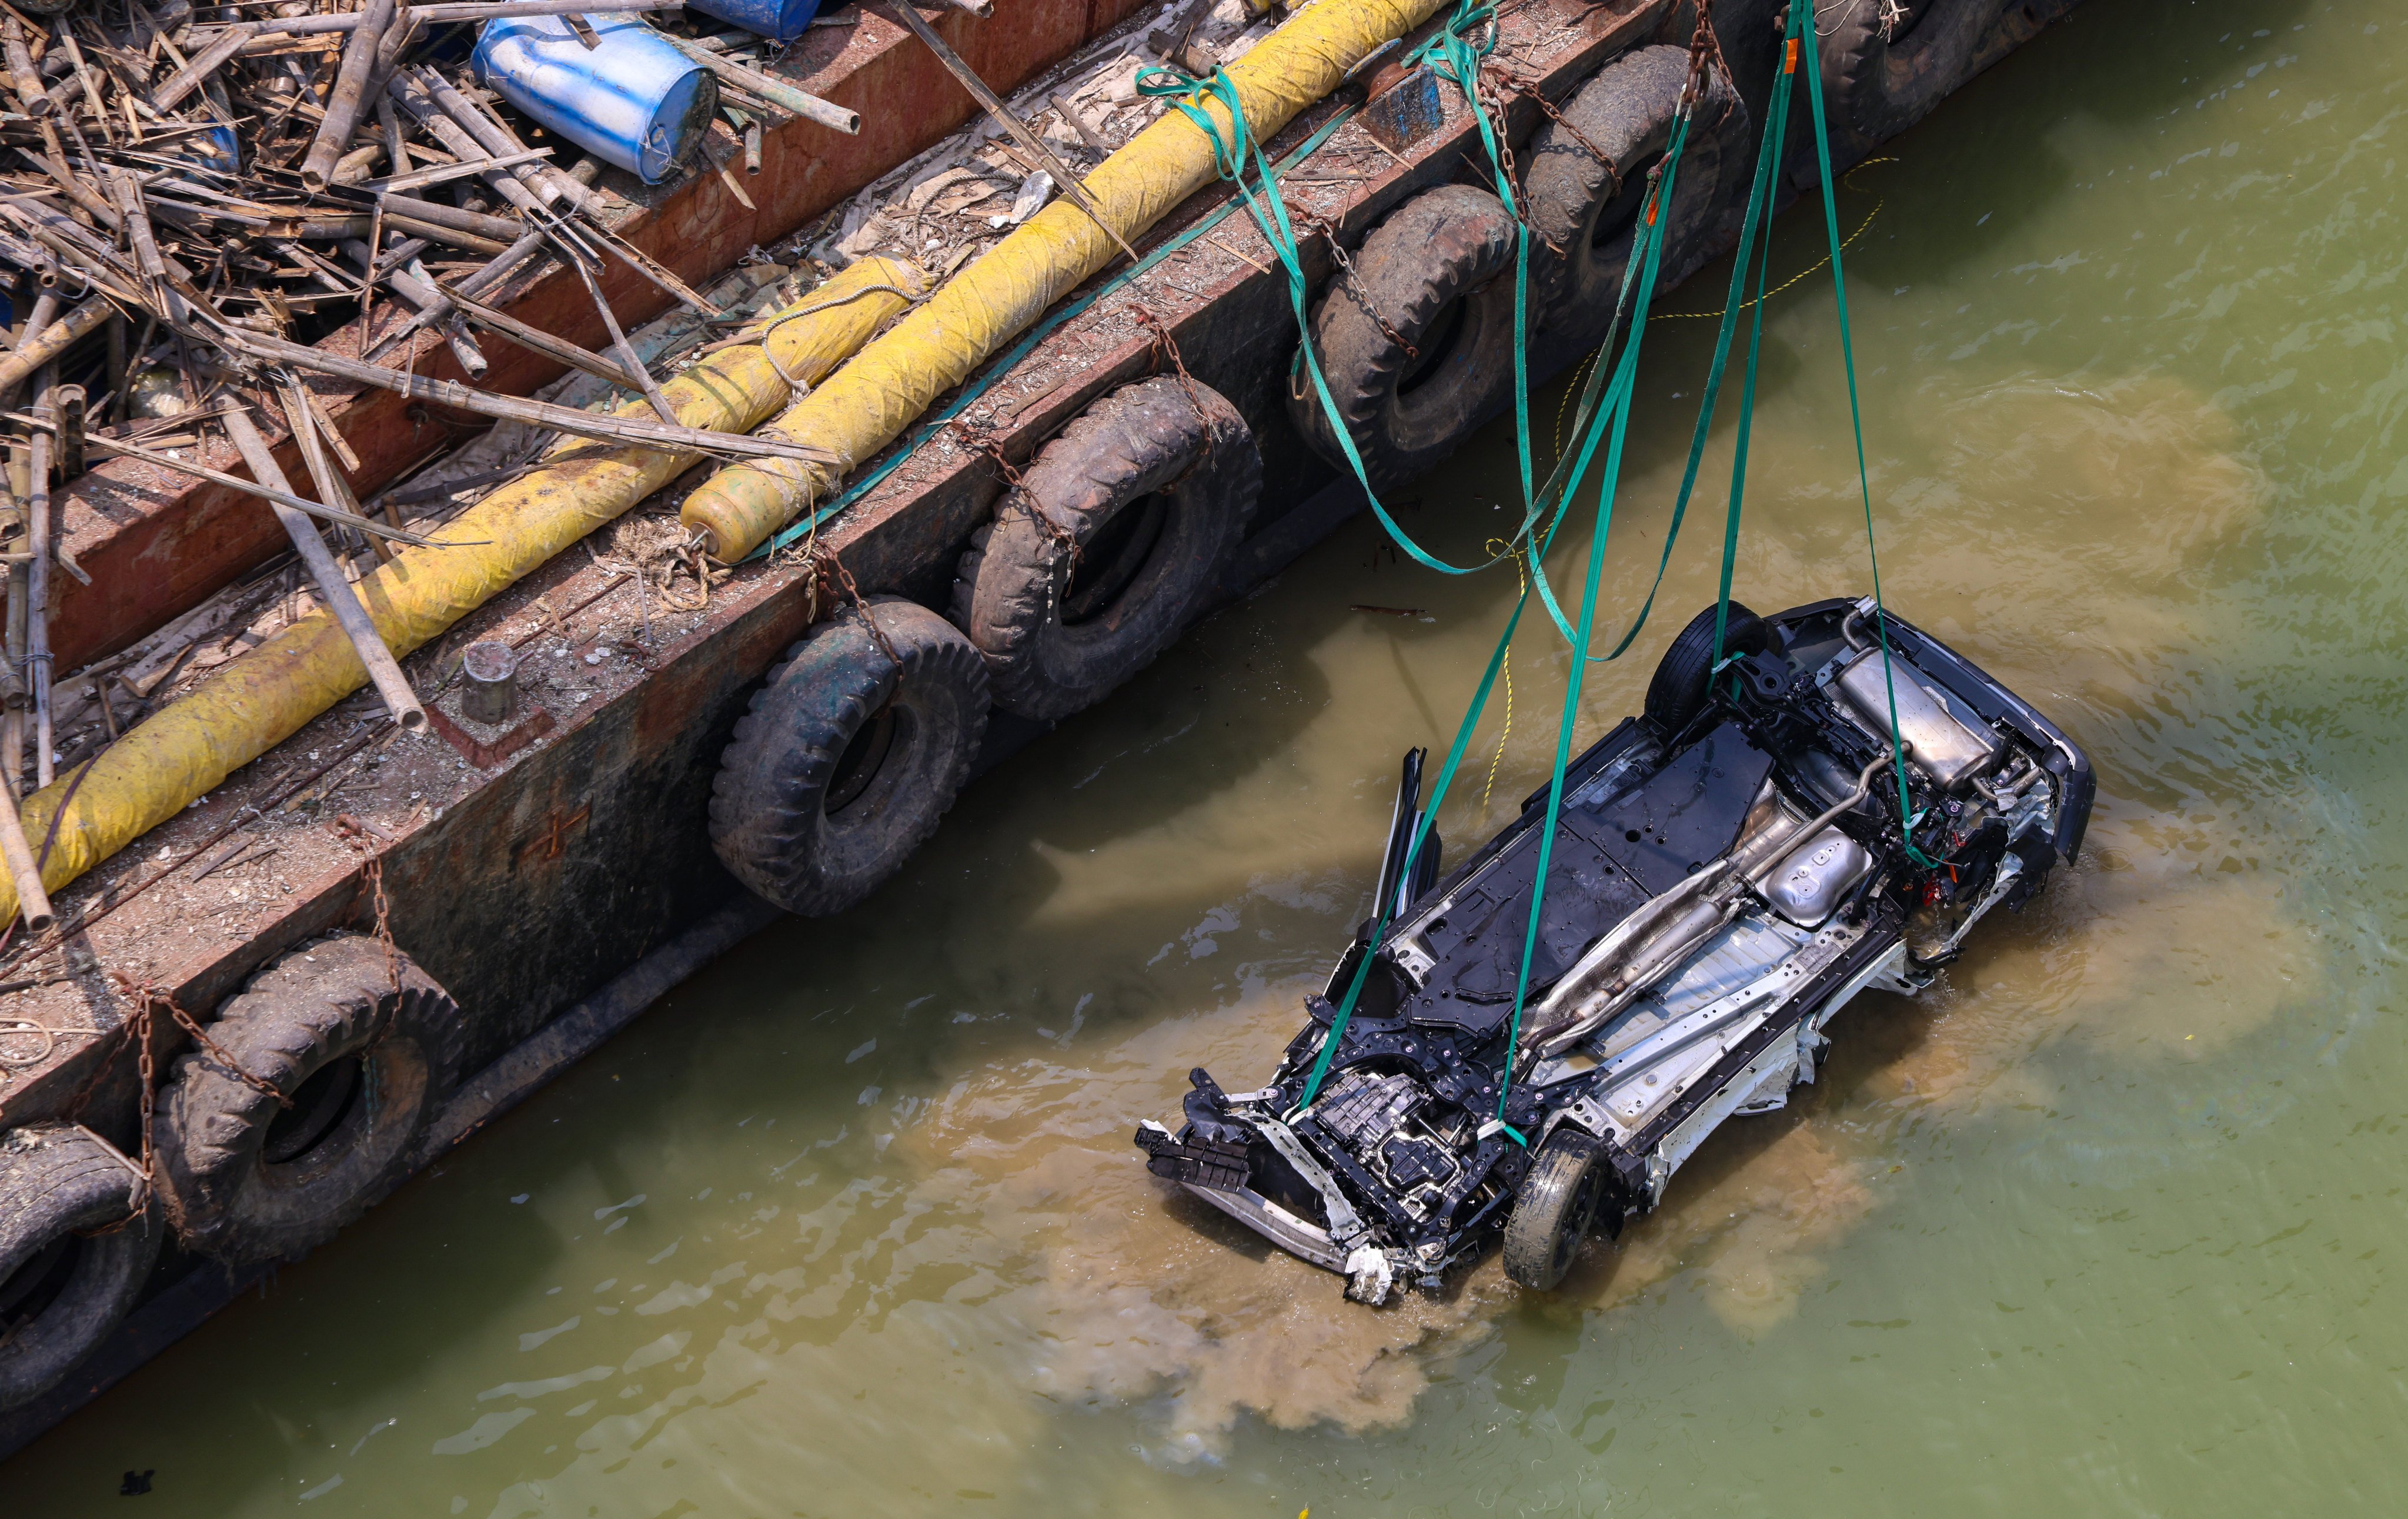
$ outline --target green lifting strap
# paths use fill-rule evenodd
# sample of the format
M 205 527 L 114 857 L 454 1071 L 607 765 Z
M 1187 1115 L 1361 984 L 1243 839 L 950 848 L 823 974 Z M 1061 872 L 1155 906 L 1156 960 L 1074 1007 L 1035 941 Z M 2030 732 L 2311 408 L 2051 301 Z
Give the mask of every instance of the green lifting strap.
M 1601 483 L 1578 626 L 1572 638 L 1573 653 L 1541 836 L 1539 858 L 1504 1060 L 1499 1074 L 1496 1125 L 1520 1139 L 1506 1122 L 1506 1108 L 1520 1051 L 1519 1033 L 1527 1000 L 1531 967 L 1541 921 L 1553 845 L 1559 822 L 1563 792 L 1586 672 L 1606 540 L 1610 526 L 1628 407 L 1626 399 L 1623 417 L 1617 421 Z M 1743 281 L 1755 233 L 1760 224 L 1769 230 L 1789 95 L 1789 72 L 1785 69 L 1775 79 L 1772 122 L 1763 136 L 1734 271 L 1734 289 Z M 1755 344 L 1752 338 L 1748 381 L 1743 391 L 1741 443 L 1732 491 L 1724 570 L 1723 595 L 1727 607 L 1731 557 L 1735 550 L 1740 497 L 1744 477 L 1746 419 L 1754 400 Z M 1727 360 L 1730 319 L 1727 310 L 1724 335 L 1718 341 L 1694 438 L 1701 440 L 1711 417 L 1721 372 Z M 1635 328 L 1625 365 L 1634 365 L 1643 327 Z M 1795 4 L 1789 7 L 1793 33 L 1809 7 Z M 1621 645 L 1627 648 L 1636 625 Z
M 1513 355 L 1514 414 L 1520 481 L 1526 510 L 1534 515 L 1539 507 L 1533 493 L 1533 460 L 1529 423 L 1526 333 L 1530 330 L 1527 308 L 1530 231 L 1488 113 L 1479 99 L 1477 88 L 1481 64 L 1496 45 L 1495 7 L 1464 0 L 1447 24 L 1421 51 L 1436 74 L 1455 84 L 1471 109 L 1488 160 L 1496 191 L 1516 225 L 1515 312 Z M 1485 40 L 1475 48 L 1468 36 L 1474 28 L 1485 28 Z
M 1926 855 L 1914 842 L 1913 832 L 1920 815 L 1913 812 L 1904 767 L 1904 746 L 1899 735 L 1894 681 L 1894 666 L 1886 635 L 1885 611 L 1881 587 L 1874 524 L 1865 457 L 1859 399 L 1854 363 L 1842 254 L 1843 244 L 1839 232 L 1836 210 L 1836 186 L 1831 166 L 1818 67 L 1807 69 L 1817 165 L 1820 174 L 1834 288 L 1873 592 L 1874 619 L 1888 708 L 1890 748 L 1898 796 L 1901 837 L 1908 856 L 1927 869 L 1938 868 L 1941 862 Z
M 1513 416 L 1525 516 L 1502 552 L 1478 564 L 1458 566 L 1437 558 L 1405 532 L 1373 489 L 1352 433 L 1335 405 L 1311 336 L 1308 303 L 1310 290 L 1283 197 L 1243 118 L 1234 89 L 1220 73 L 1200 81 L 1168 64 L 1140 69 L 1135 85 L 1141 94 L 1168 99 L 1211 141 L 1219 172 L 1233 184 L 1283 267 L 1300 336 L 1296 362 L 1306 373 L 1349 466 L 1384 532 L 1416 562 L 1445 574 L 1463 575 L 1492 567 L 1536 539 L 1547 505 L 1570 489 L 1560 464 L 1543 490 L 1534 489 L 1534 459 L 1529 429 L 1527 342 L 1529 233 L 1502 145 L 1476 91 L 1481 62 L 1495 46 L 1494 7 L 1462 0 L 1445 26 L 1410 58 L 1454 84 L 1471 108 L 1497 194 L 1516 223 Z M 1206 92 L 1220 99 L 1232 118 L 1229 137 L 1194 101 Z M 1246 180 L 1250 162 L 1262 186 L 1259 194 Z M 1585 408 L 1595 397 L 1594 382 L 1584 399 L 1584 425 L 1594 420 Z M 1552 604 L 1552 592 L 1541 582 L 1541 593 Z M 1477 44 L 1472 33 L 1486 32 Z
M 1770 253 L 1770 228 L 1798 67 L 1806 64 L 1818 163 L 1826 187 L 1825 207 L 1870 553 L 1874 537 L 1847 312 L 1818 69 L 1805 45 L 1805 7 L 1792 6 L 1730 287 L 1681 487 L 1653 585 L 1632 626 L 1607 656 L 1588 653 L 1644 326 L 1658 271 L 1677 169 L 1692 120 L 1686 100 L 1650 207 L 1636 265 L 1644 265 L 1630 345 L 1616 363 L 1601 410 L 1593 410 L 1606 365 L 1596 365 L 1582 394 L 1583 437 L 1576 454 L 1559 461 L 1545 491 L 1530 494 L 1525 452 L 1526 544 L 1538 595 L 1574 650 L 1540 838 L 1540 853 L 1494 1123 L 1483 1130 L 1528 1143 L 1506 1120 L 1514 1066 L 1585 668 L 1593 658 L 1613 659 L 1629 647 L 1651 609 L 1695 484 L 1741 309 L 1753 311 L 1718 589 L 1714 664 L 1721 664 L 1744 491 Z M 1608 444 L 1578 623 L 1566 620 L 1541 566 L 1566 515 L 1560 509 L 1543 535 L 1527 535 L 1542 503 L 1585 477 L 1600 440 Z M 1510 648 L 1533 588 L 1526 585 L 1484 674 L 1407 853 L 1407 875 L 1426 839 Z M 1376 903 L 1374 924 L 1296 1109 L 1302 1111 L 1317 1096 L 1356 1004 L 1395 904 Z M 1909 805 L 1892 693 L 1890 736 L 1903 817 Z M 1885 662 L 1888 654 L 1876 558 L 1873 570 L 1876 623 Z M 1602 353 L 1611 352 L 1623 310 L 1620 302 Z M 1752 263 L 1756 298 L 1743 301 Z M 1517 412 L 1526 413 L 1526 394 L 1517 393 Z M 1910 855 L 1930 864 L 1908 839 Z M 1632 287 L 1626 268 L 1625 299 Z
M 1600 410 L 1596 413 L 1581 450 L 1583 472 L 1600 434 L 1610 423 L 1614 438 L 1609 456 L 1618 460 L 1636 374 L 1639 339 L 1659 271 L 1663 238 L 1670 218 L 1658 215 L 1647 219 L 1626 270 L 1615 320 L 1626 307 L 1635 311 L 1632 342 L 1616 365 Z M 1526 582 L 1455 737 L 1406 854 L 1405 876 L 1408 880 L 1483 713 L 1532 593 Z M 1374 953 L 1393 916 L 1394 902 L 1375 902 L 1372 928 L 1295 1110 L 1308 1108 L 1317 1096 L 1359 999 Z M 1682 119 L 1668 147 L 1656 194 L 1669 197 L 1685 144 L 1686 118 Z M 1559 512 L 1546 530 L 1540 552 L 1550 547 L 1567 514 Z
M 1768 197 L 1763 247 L 1756 265 L 1756 296 L 1751 305 L 1750 337 L 1734 445 L 1734 459 L 1718 587 L 1714 635 L 1708 669 L 1717 669 L 1723 662 L 1757 381 L 1767 280 L 1771 252 L 1770 226 L 1771 208 Z M 1801 44 L 1795 35 L 1795 17 L 1791 34 L 1784 37 L 1782 67 L 1775 79 L 1770 127 L 1765 136 L 1758 174 L 1769 184 L 1778 185 L 1794 82 Z M 1734 294 L 1746 266 L 1747 246 L 1744 237 L 1734 275 Z M 1703 437 L 1702 417 L 1698 441 Z
M 1455 566 L 1432 555 L 1405 532 L 1370 485 L 1360 454 L 1329 391 L 1311 338 L 1309 310 L 1310 281 L 1302 266 L 1288 212 L 1262 148 L 1247 125 L 1235 88 L 1221 72 L 1200 81 L 1169 65 L 1150 65 L 1138 71 L 1134 84 L 1141 94 L 1168 99 L 1211 143 L 1219 174 L 1231 182 L 1283 269 L 1300 337 L 1298 352 L 1350 467 L 1384 531 L 1416 562 L 1443 574 L 1473 574 L 1503 560 L 1504 553 L 1472 566 Z M 1230 136 L 1225 139 L 1216 122 L 1193 100 L 1207 93 L 1222 101 L 1231 120 Z M 1525 517 L 1514 537 L 1515 544 L 1530 532 L 1539 515 L 1534 504 L 1526 502 Z M 1260 184 L 1259 192 L 1248 179 L 1250 165 Z
M 1785 139 L 1793 74 L 1786 66 L 1776 78 L 1770 112 L 1770 123 L 1760 149 L 1740 242 L 1734 255 L 1732 274 L 1684 467 L 1650 589 L 1634 619 L 1609 653 L 1589 656 L 1599 662 L 1617 660 L 1627 652 L 1649 620 L 1695 489 L 1741 311 L 1752 256 L 1757 257 L 1757 326 L 1752 335 L 1747 394 L 1742 403 L 1741 458 L 1743 472 L 1747 419 L 1752 413 L 1756 337 L 1760 336 L 1761 297 L 1770 259 L 1770 211 L 1757 215 L 1758 207 L 1768 208 L 1779 177 L 1780 146 Z M 1542 598 L 1568 642 L 1572 634 L 1550 590 L 1542 587 Z M 1735 479 L 1732 513 L 1736 515 L 1739 480 Z M 1760 231 L 1764 236 L 1761 255 L 1754 254 Z

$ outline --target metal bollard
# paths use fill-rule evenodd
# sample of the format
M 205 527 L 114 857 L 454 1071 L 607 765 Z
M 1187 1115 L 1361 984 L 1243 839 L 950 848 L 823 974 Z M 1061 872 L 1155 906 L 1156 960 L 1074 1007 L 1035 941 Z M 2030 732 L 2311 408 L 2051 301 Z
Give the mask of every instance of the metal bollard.
M 491 640 L 473 643 L 465 651 L 462 663 L 463 691 L 460 708 L 464 716 L 482 724 L 497 725 L 509 723 L 515 710 L 517 652 L 508 644 Z

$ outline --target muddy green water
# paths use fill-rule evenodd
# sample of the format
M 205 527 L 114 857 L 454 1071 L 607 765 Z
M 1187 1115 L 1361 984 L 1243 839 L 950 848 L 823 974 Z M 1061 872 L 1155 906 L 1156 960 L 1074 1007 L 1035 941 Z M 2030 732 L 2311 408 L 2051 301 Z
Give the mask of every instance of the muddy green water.
M 1149 1182 L 1126 1139 L 1139 1116 L 1170 1115 L 1191 1063 L 1242 1082 L 1264 1071 L 1364 900 L 1398 751 L 1448 734 L 1513 590 L 1510 577 L 1442 583 L 1351 527 L 1125 690 L 978 784 L 901 878 L 842 922 L 777 927 L 710 970 L 536 1100 L 0 1471 L 0 1512 L 598 1515 L 1727 1513 L 2320 1513 L 2397 1511 L 2405 1487 L 2402 1131 L 2408 1078 L 2395 981 L 2408 880 L 2400 745 L 2408 626 L 2401 154 L 2408 26 L 2383 0 L 2095 0 L 1860 174 L 1848 221 L 1884 202 L 1852 265 L 1885 566 L 1895 602 L 2048 709 L 2089 748 L 2104 781 L 2086 858 L 1916 1003 L 1869 997 L 1844 1018 L 1827 1076 L 1784 1115 L 1735 1122 L 1674 1183 L 1667 1206 L 1546 1302 L 1520 1297 L 1487 1266 L 1449 1300 L 1374 1312 L 1341 1303 L 1337 1280 L 1249 1247 Z M 1740 594 L 1768 609 L 1864 583 L 1828 297 L 1804 284 L 1774 304 Z M 1659 536 L 1711 322 L 1660 326 L 1610 590 L 1627 609 Z M 1493 722 L 1447 835 L 1484 834 L 1544 775 L 1564 658 L 1536 633 L 1516 655 L 1513 724 L 1484 809 Z M 1511 434 L 1496 429 L 1418 493 L 1417 527 L 1466 555 L 1498 523 Z M 1634 706 L 1662 639 L 1713 588 L 1713 508 L 1675 558 L 1664 623 L 1594 681 L 1588 733 Z M 1808 265 L 1817 229 L 1793 214 L 1779 258 Z M 125 1469 L 156 1470 L 150 1497 L 116 1497 Z M 1714 271 L 1666 304 L 1711 309 Z

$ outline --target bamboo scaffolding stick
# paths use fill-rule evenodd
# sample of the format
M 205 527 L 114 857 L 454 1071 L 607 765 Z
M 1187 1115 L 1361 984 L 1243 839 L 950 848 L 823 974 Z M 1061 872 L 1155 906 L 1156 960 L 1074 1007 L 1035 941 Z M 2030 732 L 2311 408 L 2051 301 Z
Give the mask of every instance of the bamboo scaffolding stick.
M 117 309 L 101 295 L 93 295 L 75 307 L 64 318 L 51 321 L 0 361 L 0 396 L 27 380 L 45 365 L 60 357 L 79 340 L 102 327 Z M 44 296 L 54 312 L 58 303 L 53 294 L 46 291 Z M 35 308 L 36 320 L 43 315 L 39 302 Z
M 810 94 L 772 75 L 725 58 L 685 38 L 665 33 L 659 35 L 680 52 L 707 68 L 718 77 L 760 97 L 772 107 L 851 136 L 860 133 L 859 113 Z
M 598 6 L 591 0 L 493 0 L 489 3 L 478 3 L 474 0 L 444 0 L 440 3 L 410 7 L 412 16 L 429 24 L 482 21 L 506 17 L 657 11 L 682 8 L 686 0 L 609 0 Z
M 509 420 L 608 443 L 744 458 L 781 457 L 824 465 L 838 462 L 829 450 L 790 439 L 679 427 L 632 417 L 610 416 L 529 399 L 494 395 L 454 382 L 398 372 L 265 336 L 228 331 L 226 344 L 251 355 L 389 390 L 426 404 L 449 407 L 500 420 Z
M 487 166 L 515 168 L 519 164 L 548 159 L 554 150 L 547 147 L 517 151 L 483 162 L 472 162 L 436 165 L 386 178 L 362 180 L 354 187 L 366 192 L 388 195 L 420 189 L 482 173 Z
M 310 518 L 289 505 L 276 504 L 274 509 L 332 617 L 350 640 L 390 714 L 403 730 L 415 731 L 426 725 L 427 716 L 397 662 Z M 291 485 L 247 411 L 236 408 L 222 416 L 221 423 L 259 482 L 290 495 Z M 296 438 L 314 437 L 314 429 L 303 406 L 287 407 Z M 304 442 L 303 454 L 314 470 L 322 466 L 322 455 Z M 327 493 L 327 482 L 320 480 L 321 493 Z
M 378 50 L 394 19 L 394 0 L 369 0 L 345 44 L 341 64 L 311 148 L 300 165 L 299 176 L 305 188 L 314 193 L 323 191 L 332 179 L 336 162 L 345 151 L 363 114 L 377 62 Z
M 633 393 L 643 389 L 639 381 L 617 363 L 527 324 L 493 307 L 482 304 L 457 286 L 438 284 L 437 288 L 476 322 L 522 346 Z
M 38 121 L 55 111 L 57 107 L 34 66 L 22 23 L 12 10 L 0 23 L 0 46 L 4 46 L 11 88 L 26 113 Z
M 577 261 L 575 267 L 605 325 L 623 365 L 638 380 L 639 389 L 663 422 L 670 425 L 681 425 L 675 409 L 628 339 L 592 270 L 581 261 Z
M 387 192 L 380 195 L 390 220 L 450 228 L 495 241 L 505 247 L 525 232 L 524 224 L 515 220 L 470 210 L 401 193 Z
M 31 556 L 27 587 L 27 637 L 25 665 L 34 718 L 36 787 L 48 787 L 53 781 L 54 748 L 51 700 L 51 653 L 49 637 L 49 572 L 52 534 L 50 477 L 54 440 L 50 431 L 36 431 L 30 441 L 30 489 L 27 500 L 27 551 Z M 46 366 L 37 386 L 36 416 L 55 424 L 55 368 Z
M 22 825 L 16 771 L 12 766 L 1 779 L 5 784 L 5 805 L 0 805 L 0 850 L 17 891 L 21 914 L 29 933 L 37 935 L 47 932 L 56 923 L 53 909 L 40 880 L 34 853 Z
M 89 446 L 111 453 L 135 458 L 165 469 L 178 472 L 299 509 L 307 514 L 413 545 L 434 547 L 455 546 L 424 536 L 394 527 L 202 466 L 115 439 L 91 435 L 87 440 Z
M 213 76 L 246 43 L 257 35 L 256 30 L 237 25 L 213 40 L 152 92 L 150 105 L 160 113 L 172 110 Z

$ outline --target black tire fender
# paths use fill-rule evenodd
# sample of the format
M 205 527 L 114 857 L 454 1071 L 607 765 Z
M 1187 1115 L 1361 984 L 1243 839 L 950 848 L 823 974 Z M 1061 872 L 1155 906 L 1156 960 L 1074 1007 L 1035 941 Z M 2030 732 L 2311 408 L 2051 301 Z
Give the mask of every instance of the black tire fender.
M 1055 721 L 1091 705 L 1155 658 L 1197 616 L 1238 550 L 1262 485 L 1260 454 L 1242 415 L 1219 393 L 1192 380 L 1164 375 L 1124 386 L 1100 398 L 1044 447 L 965 551 L 953 588 L 953 617 L 984 659 L 996 706 L 1036 721 Z
M 1658 733 L 1668 737 L 1685 726 L 1706 702 L 1713 655 L 1716 607 L 1709 606 L 1692 619 L 1671 641 L 1651 679 L 1643 705 L 1643 715 Z M 1762 620 L 1735 599 L 1728 604 L 1724 638 L 1725 652 L 1757 651 L 1766 640 Z
M 849 610 L 810 629 L 754 695 L 714 778 L 709 824 L 714 849 L 730 872 L 762 897 L 793 913 L 825 916 L 852 906 L 895 872 L 933 832 L 968 776 L 984 736 L 991 694 L 984 661 L 964 636 L 936 612 L 896 596 L 872 596 L 861 611 Z
M 1618 297 L 1649 189 L 1649 174 L 1664 159 L 1689 68 L 1687 49 L 1653 45 L 1621 54 L 1592 75 L 1534 135 L 1529 146 L 1526 194 L 1533 236 L 1532 282 L 1533 339 L 1552 354 L 1580 351 L 1603 339 Z M 1730 181 L 1750 177 L 1752 130 L 1744 104 L 1722 69 L 1710 69 L 1672 196 L 1660 279 L 1668 286 L 1735 235 L 1747 195 Z
M 1880 144 L 1917 122 L 1981 66 L 1989 36 L 2016 0 L 1854 0 L 1826 21 L 1818 14 L 1819 55 L 1834 171 L 1855 165 Z M 1820 174 L 1811 150 L 1795 160 L 1798 183 L 1812 184 Z
M 1594 1136 L 1562 1125 L 1543 1140 L 1519 1190 L 1503 1236 L 1502 1255 L 1506 1273 L 1521 1286 L 1537 1291 L 1553 1291 L 1567 1274 L 1595 1220 L 1611 1181 L 1611 1168 L 1603 1163 L 1603 1143 Z
M 188 1248 L 232 1264 L 251 1264 L 298 1254 L 331 1238 L 407 1178 L 420 1139 L 458 1080 L 465 1029 L 461 1010 L 448 993 L 407 956 L 368 936 L 343 933 L 285 954 L 225 1003 L 208 1033 L 225 1059 L 205 1046 L 180 1056 L 158 1109 L 157 1155 L 168 1212 Z M 245 1077 L 249 1075 L 288 1099 L 283 1103 Z
M 1366 237 L 1349 271 L 1333 280 L 1312 317 L 1312 340 L 1329 392 L 1374 490 L 1385 491 L 1414 478 L 1448 455 L 1512 393 L 1516 223 L 1497 196 L 1474 187 L 1450 183 L 1424 191 L 1391 211 Z M 1352 471 L 1300 352 L 1289 380 L 1288 410 L 1299 432 L 1318 454 L 1344 474 Z
M 73 1125 L 42 1123 L 0 1134 L 0 1412 L 21 1407 L 65 1381 L 121 1322 L 150 1274 L 167 1230 L 153 1207 L 136 1211 L 138 1180 L 123 1158 Z

